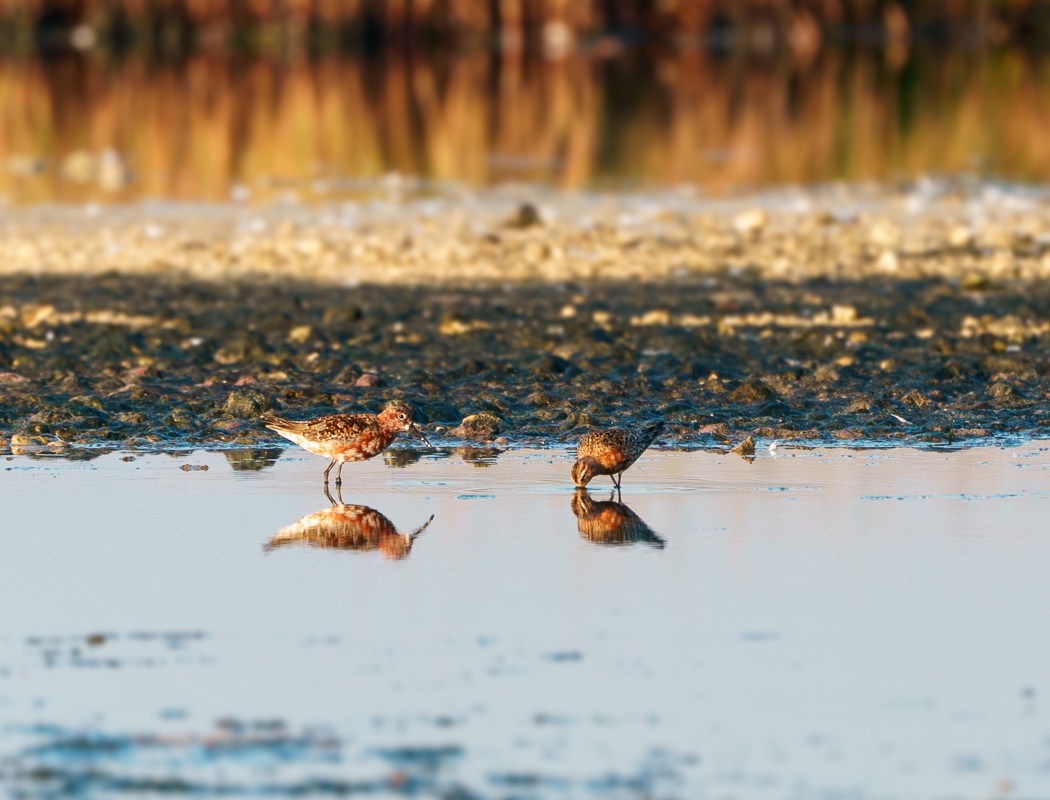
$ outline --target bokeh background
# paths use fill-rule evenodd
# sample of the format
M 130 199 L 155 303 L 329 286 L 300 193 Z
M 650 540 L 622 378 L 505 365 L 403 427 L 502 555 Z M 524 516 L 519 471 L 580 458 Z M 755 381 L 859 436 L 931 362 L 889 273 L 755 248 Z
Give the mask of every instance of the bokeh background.
M 369 182 L 394 173 L 440 183 L 539 182 L 562 188 L 630 188 L 688 183 L 719 193 L 783 184 L 907 180 L 926 174 L 961 173 L 1028 183 L 1050 179 L 1050 3 L 1026 0 L 294 0 L 0 0 L 0 192 L 9 204 L 166 198 L 202 200 L 290 197 L 302 200 L 368 191 Z

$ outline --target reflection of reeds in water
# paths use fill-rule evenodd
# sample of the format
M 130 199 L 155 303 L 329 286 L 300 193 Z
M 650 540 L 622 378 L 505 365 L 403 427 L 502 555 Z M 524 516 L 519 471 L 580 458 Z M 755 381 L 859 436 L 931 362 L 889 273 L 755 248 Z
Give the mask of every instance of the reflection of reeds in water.
M 666 542 L 651 529 L 636 513 L 623 503 L 614 501 L 611 496 L 609 501 L 594 501 L 587 490 L 583 488 L 577 488 L 571 502 L 572 511 L 577 518 L 579 533 L 591 542 L 608 545 L 627 545 L 637 543 L 643 543 L 662 550 Z
M 52 60 L 0 61 L 0 190 L 16 201 L 119 199 L 140 196 L 222 200 L 238 182 L 261 193 L 290 190 L 312 197 L 314 178 L 379 177 L 388 171 L 479 184 L 522 178 L 577 188 L 610 178 L 660 183 L 694 182 L 718 190 L 736 186 L 874 178 L 986 167 L 1009 177 L 1050 178 L 1050 86 L 1040 63 L 1006 51 L 984 60 L 954 53 L 914 59 L 896 72 L 876 56 L 852 57 L 831 50 L 809 65 L 718 61 L 700 53 L 651 61 L 633 59 L 602 61 L 573 58 L 551 63 L 473 53 L 435 63 L 420 59 L 232 60 L 209 56 L 193 56 L 180 66 L 157 66 L 133 59 L 116 66 L 72 55 Z M 96 157 L 109 149 L 116 153 L 105 163 Z
M 388 559 L 399 560 L 408 556 L 414 541 L 433 520 L 433 515 L 421 526 L 410 534 L 400 534 L 391 521 L 380 512 L 367 506 L 343 504 L 340 496 L 338 503 L 329 497 L 332 503 L 331 507 L 305 516 L 297 522 L 278 531 L 266 544 L 264 549 L 270 551 L 289 545 L 299 545 L 327 549 L 366 551 L 380 550 Z
M 120 28 L 140 40 L 186 36 L 193 30 L 195 39 L 214 44 L 232 35 L 240 39 L 302 39 L 309 33 L 323 41 L 337 35 L 392 41 L 441 39 L 455 43 L 500 34 L 508 46 L 520 46 L 522 38 L 551 40 L 550 25 L 559 25 L 569 35 L 594 35 L 606 31 L 643 31 L 663 37 L 679 37 L 728 28 L 745 32 L 764 28 L 779 36 L 788 36 L 800 26 L 861 26 L 894 31 L 903 25 L 921 30 L 934 24 L 942 31 L 988 36 L 997 29 L 1039 25 L 1040 0 L 982 0 L 978 2 L 945 2 L 941 0 L 853 0 L 831 2 L 810 0 L 619 0 L 381 0 L 99 0 L 0 0 L 0 22 L 28 31 L 60 32 L 80 23 L 89 23 L 104 31 Z

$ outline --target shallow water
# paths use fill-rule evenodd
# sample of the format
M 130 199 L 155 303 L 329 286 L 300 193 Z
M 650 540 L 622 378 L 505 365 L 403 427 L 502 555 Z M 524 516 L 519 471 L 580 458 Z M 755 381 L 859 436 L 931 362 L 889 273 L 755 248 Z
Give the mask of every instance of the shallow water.
M 232 470 L 224 454 L 105 456 L 81 463 L 13 457 L 0 465 L 0 790 L 7 796 L 90 797 L 194 793 L 490 797 L 973 797 L 1050 795 L 1050 720 L 1045 709 L 1050 643 L 1039 633 L 1050 594 L 1044 571 L 1050 552 L 1045 519 L 1050 451 L 1035 443 L 1012 449 L 924 450 L 788 450 L 753 461 L 710 453 L 652 452 L 625 476 L 623 506 L 590 506 L 568 486 L 569 453 L 561 450 L 505 452 L 497 459 L 425 458 L 398 469 L 376 460 L 344 469 L 343 501 L 379 510 L 369 537 L 342 511 L 297 521 L 330 508 L 319 481 L 323 463 L 292 450 L 261 471 Z M 595 504 L 609 500 L 608 484 L 599 478 L 589 496 Z M 411 533 L 433 516 L 433 521 L 411 542 L 391 532 Z M 277 534 L 314 536 L 275 547 Z M 321 548 L 341 541 L 362 549 Z

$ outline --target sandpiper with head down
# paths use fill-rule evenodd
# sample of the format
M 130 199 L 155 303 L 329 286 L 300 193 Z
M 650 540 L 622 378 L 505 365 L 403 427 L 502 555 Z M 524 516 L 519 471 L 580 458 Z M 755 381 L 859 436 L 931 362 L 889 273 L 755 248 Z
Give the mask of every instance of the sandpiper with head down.
M 336 414 L 305 421 L 293 421 L 266 414 L 260 419 L 267 427 L 311 453 L 323 456 L 331 461 L 324 473 L 325 485 L 333 465 L 339 464 L 335 484 L 341 486 L 341 471 L 343 463 L 367 460 L 383 452 L 401 432 L 411 431 L 425 442 L 429 447 L 433 447 L 412 420 L 411 411 L 406 404 L 394 401 L 378 414 Z
M 620 490 L 622 474 L 649 448 L 664 429 L 664 423 L 660 421 L 652 424 L 627 428 L 616 427 L 588 434 L 580 440 L 577 451 L 577 460 L 572 469 L 571 478 L 578 487 L 585 487 L 592 478 L 598 475 L 609 475 L 615 487 Z

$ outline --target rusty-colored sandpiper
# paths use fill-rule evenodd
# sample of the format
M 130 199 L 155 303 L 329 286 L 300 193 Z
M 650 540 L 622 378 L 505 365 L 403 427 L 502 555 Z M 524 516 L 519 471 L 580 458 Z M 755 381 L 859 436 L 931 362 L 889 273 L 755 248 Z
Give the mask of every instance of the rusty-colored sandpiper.
M 343 463 L 367 460 L 383 452 L 401 432 L 411 431 L 425 442 L 429 447 L 433 447 L 414 423 L 408 406 L 395 401 L 378 414 L 336 414 L 305 421 L 286 420 L 272 415 L 265 415 L 260 419 L 267 427 L 311 453 L 328 458 L 331 462 L 323 474 L 326 485 L 332 467 L 339 463 L 335 484 L 341 486 L 341 471 Z
M 571 471 L 571 478 L 578 487 L 585 487 L 592 478 L 598 475 L 609 475 L 615 487 L 620 490 L 622 474 L 649 448 L 664 429 L 663 421 L 651 424 L 628 428 L 611 428 L 586 435 L 578 443 L 577 460 Z

